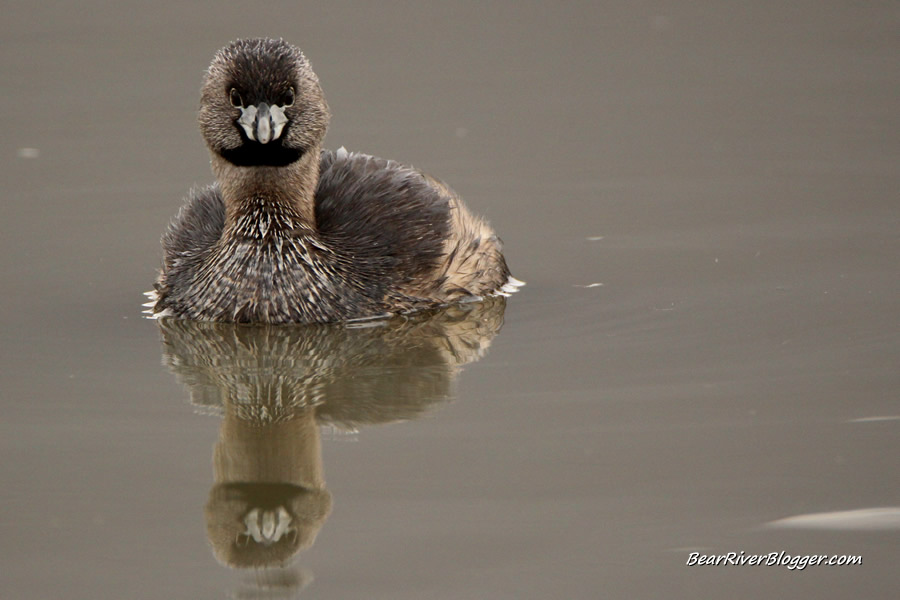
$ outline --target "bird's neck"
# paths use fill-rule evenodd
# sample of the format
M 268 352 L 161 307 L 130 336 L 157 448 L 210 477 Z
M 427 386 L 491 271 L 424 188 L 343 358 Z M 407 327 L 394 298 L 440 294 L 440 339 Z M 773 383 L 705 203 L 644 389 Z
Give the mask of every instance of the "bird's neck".
M 260 219 L 276 227 L 315 230 L 315 191 L 318 183 L 320 154 L 319 148 L 313 148 L 295 162 L 285 166 L 238 166 L 213 153 L 212 165 L 221 189 L 226 209 L 226 230 L 245 228 L 255 219 Z

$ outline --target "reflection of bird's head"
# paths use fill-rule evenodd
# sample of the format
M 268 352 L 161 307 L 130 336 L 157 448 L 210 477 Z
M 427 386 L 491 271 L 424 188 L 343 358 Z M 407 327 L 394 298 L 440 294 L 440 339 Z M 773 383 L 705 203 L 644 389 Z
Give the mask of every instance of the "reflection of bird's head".
M 283 166 L 294 162 L 306 153 L 318 149 L 325 134 L 330 116 L 318 79 L 300 50 L 284 41 L 261 38 L 235 41 L 219 51 L 208 68 L 202 89 L 199 118 L 202 133 L 210 149 L 237 166 Z
M 313 410 L 294 409 L 290 418 L 285 412 L 282 419 L 276 422 L 255 418 L 246 421 L 233 409 L 237 406 L 228 402 L 213 456 L 215 481 L 205 510 L 208 536 L 217 557 L 224 564 L 235 567 L 284 566 L 298 552 L 311 546 L 330 511 L 331 497 L 325 486 L 321 455 L 321 441 Z M 256 398 L 262 411 L 268 413 L 268 398 Z
M 243 484 L 220 484 L 213 487 L 205 510 L 208 538 L 219 561 L 227 566 L 239 568 L 286 566 L 298 552 L 311 546 L 331 510 L 331 494 L 325 489 L 306 489 L 288 484 L 269 484 L 247 483 Z

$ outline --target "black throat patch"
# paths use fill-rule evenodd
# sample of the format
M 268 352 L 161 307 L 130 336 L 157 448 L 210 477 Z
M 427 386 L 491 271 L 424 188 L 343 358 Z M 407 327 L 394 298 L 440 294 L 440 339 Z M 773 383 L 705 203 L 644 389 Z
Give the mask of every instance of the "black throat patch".
M 250 141 L 245 141 L 242 145 L 233 149 L 222 150 L 218 154 L 236 166 L 285 166 L 297 161 L 303 156 L 303 150 L 284 147 L 281 143 L 275 142 L 266 144 Z

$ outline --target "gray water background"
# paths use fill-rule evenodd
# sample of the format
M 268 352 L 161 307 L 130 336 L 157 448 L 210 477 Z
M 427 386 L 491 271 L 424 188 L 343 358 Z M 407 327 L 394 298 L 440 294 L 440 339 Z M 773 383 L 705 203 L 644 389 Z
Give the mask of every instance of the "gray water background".
M 214 51 L 237 36 L 282 36 L 303 48 L 317 71 L 334 115 L 326 144 L 406 161 L 446 180 L 499 230 L 514 274 L 529 284 L 507 304 L 504 326 L 484 358 L 463 368 L 452 400 L 422 419 L 322 436 L 323 469 L 335 505 L 315 544 L 291 567 L 304 584 L 283 592 L 306 598 L 895 598 L 899 586 L 900 266 L 900 8 L 891 2 L 617 3 L 234 3 L 228 6 L 87 1 L 75 3 L 5 2 L 0 27 L 2 145 L 0 149 L 0 598 L 223 598 L 273 594 L 249 574 L 222 567 L 209 549 L 203 518 L 220 418 L 196 413 L 184 389 L 163 365 L 157 323 L 140 318 L 140 305 L 160 263 L 159 237 L 189 187 L 213 180 L 195 119 L 200 78 Z M 688 553 L 790 553 L 862 555 L 861 567 L 687 567 Z M 847 519 L 806 529 L 774 528 L 767 523 L 793 516 L 894 506 L 875 522 Z

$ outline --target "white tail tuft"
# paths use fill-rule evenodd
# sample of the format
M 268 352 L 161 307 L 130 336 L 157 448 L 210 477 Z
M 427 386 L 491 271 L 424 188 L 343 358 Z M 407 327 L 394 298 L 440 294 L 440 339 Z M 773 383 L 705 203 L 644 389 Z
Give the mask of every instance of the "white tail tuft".
M 502 296 L 509 297 L 513 293 L 517 292 L 519 288 L 525 285 L 525 282 L 519 280 L 511 276 L 510 276 L 505 284 L 501 286 L 496 293 Z

